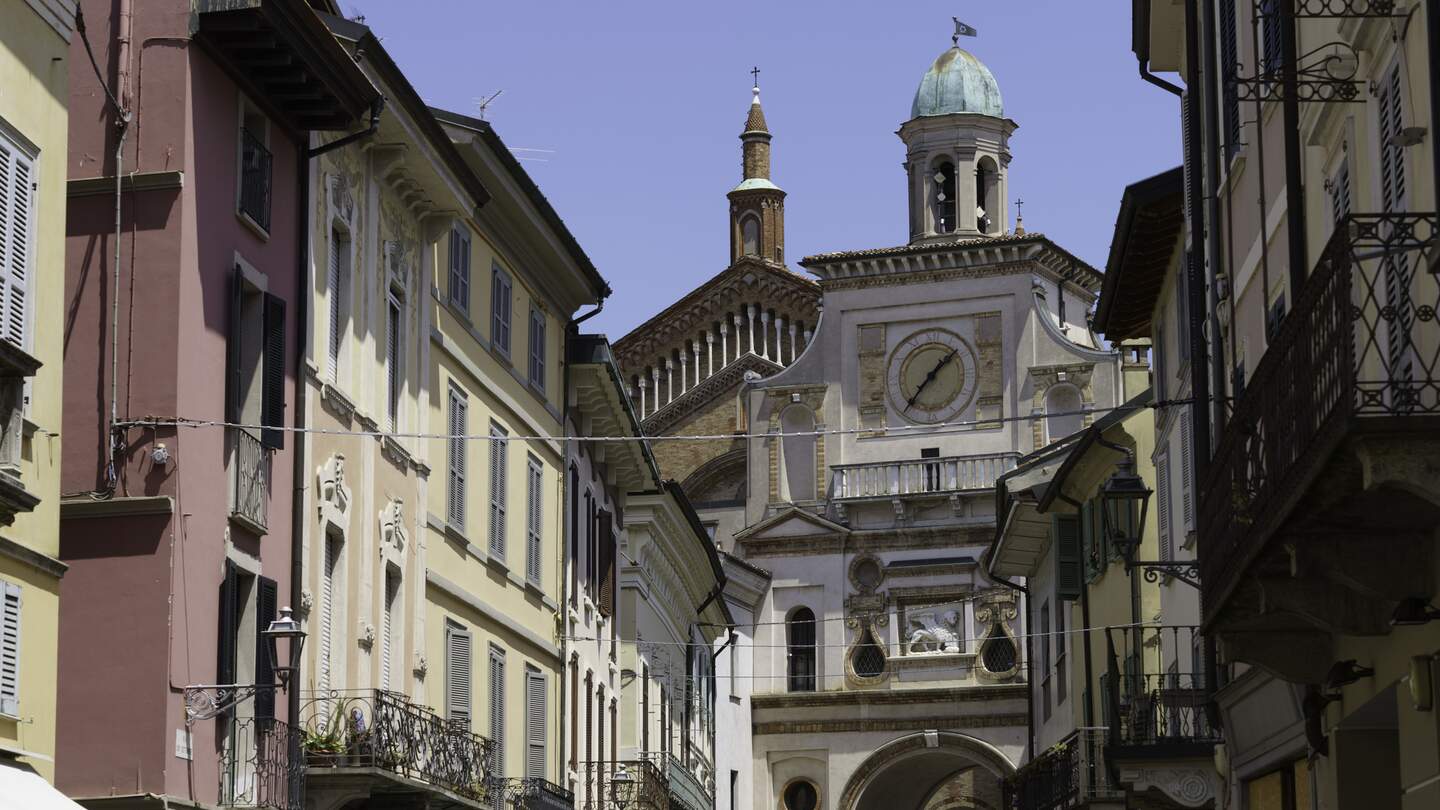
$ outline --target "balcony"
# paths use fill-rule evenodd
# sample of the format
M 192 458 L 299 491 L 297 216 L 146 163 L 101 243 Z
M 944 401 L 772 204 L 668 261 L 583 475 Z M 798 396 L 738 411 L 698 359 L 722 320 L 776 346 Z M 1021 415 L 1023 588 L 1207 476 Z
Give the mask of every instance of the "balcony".
M 1123 806 L 1124 794 L 1111 784 L 1107 768 L 1102 759 L 1104 740 L 1096 730 L 1079 730 L 1063 741 L 1037 756 L 1002 783 L 1003 803 L 1004 810 L 1053 810 L 1097 804 L 1108 800 L 1118 807 Z
M 1103 677 L 1102 698 L 1108 729 L 1106 758 L 1113 762 L 1156 759 L 1212 758 L 1214 745 L 1223 740 L 1220 731 L 1211 723 L 1206 708 L 1210 697 L 1200 663 L 1197 628 L 1193 626 L 1149 626 L 1107 629 L 1108 670 Z
M 582 810 L 669 810 L 670 806 L 667 772 L 648 758 L 616 762 L 584 762 L 581 766 L 584 781 L 581 799 Z M 615 776 L 622 767 L 634 783 L 633 798 L 621 809 L 615 800 Z
M 492 801 L 493 742 L 398 694 L 384 690 L 363 690 L 351 692 L 311 693 L 302 703 L 301 716 L 307 787 L 312 796 L 328 793 L 350 795 L 367 792 L 401 804 L 405 801 L 428 802 L 440 799 L 473 807 L 490 806 Z
M 231 488 L 231 517 L 260 536 L 267 532 L 268 505 L 271 477 L 272 452 L 264 447 L 259 437 L 250 431 L 242 428 L 226 428 L 229 443 Z
M 497 779 L 494 784 L 495 796 L 503 806 L 508 805 L 516 810 L 574 810 L 574 795 L 570 791 L 544 779 L 527 777 L 519 778 Z
M 247 129 L 241 129 L 241 165 L 239 210 L 256 225 L 268 232 L 270 228 L 272 171 L 272 154 L 258 137 Z
M 220 769 L 220 805 L 228 807 L 263 808 L 270 810 L 304 810 L 303 760 L 293 755 L 302 748 L 302 735 L 299 729 L 277 719 L 252 717 L 236 721 L 232 727 L 221 756 Z
M 714 791 L 707 781 L 692 771 L 681 758 L 667 752 L 648 752 L 641 755 L 644 759 L 653 763 L 659 771 L 665 775 L 672 806 L 686 808 L 690 810 L 711 810 L 714 806 Z
M 1262 663 L 1292 679 L 1315 683 L 1324 675 L 1325 633 L 1388 633 L 1388 612 L 1400 597 L 1433 592 L 1427 569 L 1429 535 L 1440 520 L 1440 509 L 1406 488 L 1419 478 L 1426 459 L 1433 459 L 1440 433 L 1440 286 L 1434 269 L 1437 217 L 1433 213 L 1358 214 L 1342 220 L 1235 403 L 1200 493 L 1199 535 L 1205 623 L 1223 637 L 1234 659 Z M 1272 632 L 1290 632 L 1295 645 L 1286 659 L 1272 654 L 1281 645 L 1248 643 L 1240 631 L 1259 624 Z M 1380 536 L 1386 537 L 1385 554 L 1360 553 Z
M 1018 453 L 996 453 L 990 454 L 864 463 L 831 466 L 830 500 L 839 502 L 890 499 L 902 497 L 952 494 L 993 489 L 998 477 L 1015 468 Z

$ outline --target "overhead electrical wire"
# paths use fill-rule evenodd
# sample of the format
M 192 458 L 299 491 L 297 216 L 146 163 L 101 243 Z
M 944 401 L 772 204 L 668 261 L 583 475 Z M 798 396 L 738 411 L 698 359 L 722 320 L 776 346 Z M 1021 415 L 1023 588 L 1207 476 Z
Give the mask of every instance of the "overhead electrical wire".
M 1159 621 L 1151 621 L 1083 628 L 1069 628 L 1044 632 L 1031 632 L 1015 634 L 1007 633 L 1002 638 L 1019 641 L 1030 638 L 1048 638 L 1061 635 L 1070 636 L 1113 630 L 1128 630 L 1151 627 L 1165 626 Z M 786 648 L 797 646 L 807 649 L 839 648 L 852 648 L 856 643 L 807 644 L 801 645 L 779 644 L 761 644 L 734 642 L 734 647 L 759 649 Z M 633 644 L 639 647 L 693 647 L 694 643 L 625 639 L 613 639 L 619 644 Z M 578 636 L 564 636 L 568 641 L 612 641 L 610 637 Z M 982 644 L 991 637 L 970 638 L 971 642 Z

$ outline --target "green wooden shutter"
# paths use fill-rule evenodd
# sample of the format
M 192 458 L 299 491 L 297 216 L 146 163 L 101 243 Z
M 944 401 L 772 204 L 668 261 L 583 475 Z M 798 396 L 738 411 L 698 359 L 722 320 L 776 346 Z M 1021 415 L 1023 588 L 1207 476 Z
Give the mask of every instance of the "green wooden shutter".
M 1076 515 L 1052 515 L 1052 555 L 1056 564 L 1056 592 L 1059 599 L 1073 601 L 1080 597 L 1084 579 L 1082 567 L 1083 562 L 1080 520 Z
M 271 653 L 274 643 L 262 634 L 277 617 L 278 587 L 276 581 L 262 576 L 258 578 L 255 627 L 256 637 L 255 679 L 257 684 L 270 684 L 275 682 L 275 674 L 271 665 Z M 259 690 L 255 697 L 255 716 L 261 718 L 275 718 L 275 690 Z

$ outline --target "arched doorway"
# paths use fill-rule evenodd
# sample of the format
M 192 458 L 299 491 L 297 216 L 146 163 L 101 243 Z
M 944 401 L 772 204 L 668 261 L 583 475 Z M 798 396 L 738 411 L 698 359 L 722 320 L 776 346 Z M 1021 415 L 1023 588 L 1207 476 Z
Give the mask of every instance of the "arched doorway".
M 1000 779 L 1013 773 L 1014 767 L 1003 753 L 987 742 L 956 732 L 926 731 L 901 737 L 877 749 L 850 777 L 836 806 L 840 810 L 1001 810 Z

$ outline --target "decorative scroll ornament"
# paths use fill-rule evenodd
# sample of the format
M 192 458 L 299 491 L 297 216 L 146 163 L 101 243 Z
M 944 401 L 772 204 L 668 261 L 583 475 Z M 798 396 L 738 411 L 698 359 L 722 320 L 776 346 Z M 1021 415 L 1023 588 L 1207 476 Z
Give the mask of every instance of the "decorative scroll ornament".
M 380 510 L 379 517 L 382 541 L 387 544 L 393 545 L 397 551 L 403 551 L 408 537 L 405 527 L 403 511 L 403 499 L 395 498 L 390 501 Z
M 262 691 L 272 691 L 278 687 L 272 685 L 205 685 L 185 687 L 184 696 L 187 726 L 197 721 L 213 718 L 246 701 Z

